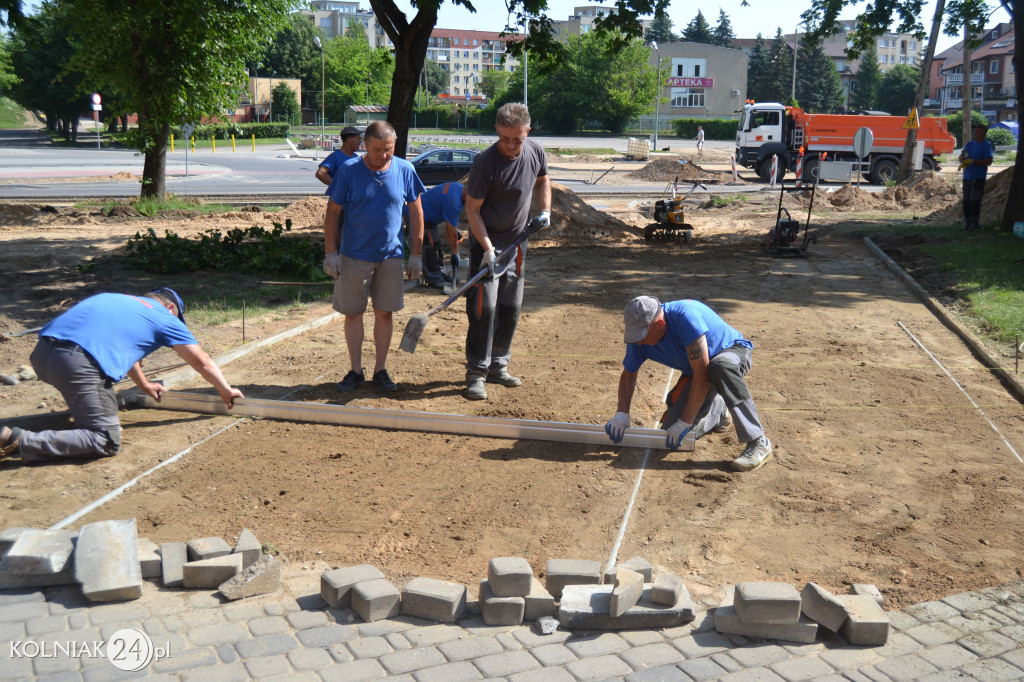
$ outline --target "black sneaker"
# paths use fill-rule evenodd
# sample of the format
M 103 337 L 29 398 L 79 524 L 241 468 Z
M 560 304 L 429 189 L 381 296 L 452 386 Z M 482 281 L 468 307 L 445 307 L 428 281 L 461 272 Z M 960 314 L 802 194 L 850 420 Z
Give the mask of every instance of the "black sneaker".
M 364 374 L 350 370 L 343 380 L 336 385 L 337 390 L 348 392 L 353 390 L 365 381 Z
M 398 385 L 390 377 L 386 369 L 382 369 L 373 375 L 373 381 L 381 390 L 389 392 L 395 391 L 398 389 Z

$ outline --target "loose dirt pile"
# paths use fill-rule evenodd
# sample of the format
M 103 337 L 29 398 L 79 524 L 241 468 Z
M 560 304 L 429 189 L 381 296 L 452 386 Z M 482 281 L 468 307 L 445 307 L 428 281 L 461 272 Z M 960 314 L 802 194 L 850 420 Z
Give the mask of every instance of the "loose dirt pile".
M 731 174 L 705 170 L 697 164 L 678 157 L 671 157 L 667 158 L 660 158 L 652 161 L 642 168 L 627 174 L 628 177 L 639 180 L 672 182 L 677 179 L 681 182 L 724 183 L 733 181 Z
M 571 243 L 581 240 L 585 242 L 595 239 L 601 239 L 609 241 L 628 242 L 642 240 L 641 231 L 616 217 L 598 210 L 587 204 L 572 190 L 558 183 L 551 183 L 552 197 L 551 226 L 539 235 L 535 242 L 559 240 Z M 535 201 L 531 212 L 538 212 Z
M 980 219 L 981 225 L 992 224 L 1001 224 L 1003 220 L 1008 196 L 1013 178 L 1013 167 L 1011 166 L 994 175 L 989 175 L 984 194 Z M 956 202 L 934 212 L 925 218 L 926 224 L 946 225 L 959 223 L 963 221 L 963 209 L 960 200 L 960 189 L 959 185 L 954 185 L 956 192 Z
M 322 196 L 308 197 L 294 203 L 275 213 L 264 213 L 262 217 L 284 224 L 285 220 L 291 219 L 293 229 L 312 228 L 322 229 L 327 205 L 327 198 Z

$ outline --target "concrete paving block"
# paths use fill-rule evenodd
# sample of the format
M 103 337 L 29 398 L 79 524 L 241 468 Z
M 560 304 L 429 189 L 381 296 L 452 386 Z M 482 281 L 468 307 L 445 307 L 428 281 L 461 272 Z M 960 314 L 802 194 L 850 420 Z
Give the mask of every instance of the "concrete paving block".
M 530 593 L 533 577 L 533 571 L 526 559 L 518 557 L 502 557 L 490 559 L 487 579 L 491 590 L 496 597 L 524 597 Z
M 524 613 L 523 619 L 527 621 L 535 621 L 543 617 L 554 617 L 558 614 L 554 599 L 539 580 L 534 577 L 531 581 L 531 592 L 524 598 L 525 602 Z
M 651 585 L 644 585 L 643 595 L 633 607 L 618 617 L 612 616 L 610 610 L 611 596 L 614 588 L 610 585 L 567 585 L 564 589 L 559 607 L 558 620 L 565 630 L 614 630 L 673 627 L 694 621 L 695 615 L 688 593 L 673 606 L 654 604 L 650 599 Z
M 26 531 L 33 530 L 39 530 L 34 528 L 24 527 L 10 527 L 0 532 L 0 558 L 2 558 L 19 537 Z
M 382 578 L 358 583 L 351 589 L 351 607 L 366 623 L 396 616 L 400 613 L 400 607 L 401 593 L 392 583 L 385 579 Z
M 77 532 L 69 530 L 40 530 L 30 529 L 22 532 L 17 538 L 0 561 L 0 571 L 22 574 L 51 574 L 58 573 L 65 569 L 74 550 Z
M 0 570 L 0 590 L 26 588 L 57 586 L 76 584 L 73 562 L 69 562 L 62 572 L 47 574 L 42 573 L 26 574 L 14 573 Z
M 466 609 L 466 589 L 464 585 L 423 577 L 419 577 L 411 580 L 402 590 L 401 611 L 403 615 L 418 617 L 443 623 L 456 622 Z
M 160 555 L 160 546 L 148 539 L 144 538 L 140 538 L 138 542 L 138 550 L 141 574 L 143 579 L 154 578 L 159 578 L 162 574 L 162 561 Z
M 664 605 L 672 605 L 678 602 L 681 597 L 687 592 L 683 579 L 679 576 L 671 573 L 661 572 L 655 578 L 652 586 L 651 599 L 653 603 Z
M 560 599 L 564 587 L 568 585 L 595 585 L 601 583 L 601 568 L 599 562 L 587 560 L 565 559 L 552 559 L 547 561 L 546 566 L 545 586 L 548 591 L 556 600 Z
M 231 546 L 220 537 L 207 537 L 189 540 L 187 544 L 188 554 L 188 558 L 190 562 L 205 560 L 227 555 L 231 553 Z
M 636 605 L 644 591 L 644 578 L 642 574 L 625 568 L 620 568 L 616 573 L 615 580 L 609 603 L 609 612 L 612 617 L 617 617 L 621 616 Z
M 374 566 L 366 564 L 343 567 L 323 573 L 321 577 L 321 596 L 331 608 L 349 608 L 351 604 L 351 588 L 361 582 L 386 578 L 384 574 Z
M 856 595 L 868 596 L 874 599 L 880 608 L 884 609 L 884 597 L 876 586 L 872 584 L 853 584 L 851 587 L 850 593 Z
M 510 626 L 522 624 L 525 611 L 525 598 L 521 596 L 503 597 L 495 594 L 489 580 L 485 579 L 480 582 L 479 602 L 484 623 L 490 626 Z
M 715 629 L 722 634 L 730 634 L 790 641 L 809 644 L 814 642 L 817 634 L 818 624 L 806 618 L 801 618 L 795 623 L 749 623 L 742 620 L 734 606 L 724 606 L 715 609 Z
M 889 630 L 889 619 L 873 598 L 862 595 L 840 595 L 836 597 L 842 602 L 847 612 L 848 617 L 841 627 L 840 632 L 852 646 L 880 646 L 886 643 Z
M 838 632 L 847 616 L 844 604 L 831 593 L 813 582 L 808 582 L 801 593 L 801 611 L 803 615 L 817 622 L 822 626 L 833 632 Z
M 197 589 L 217 589 L 230 578 L 241 572 L 242 568 L 242 556 L 228 553 L 217 557 L 190 562 L 182 565 L 183 587 Z
M 181 587 L 183 583 L 183 573 L 182 569 L 187 560 L 187 549 L 184 541 L 174 543 L 161 543 L 160 548 L 161 560 L 162 582 L 165 587 Z
M 262 555 L 262 547 L 258 540 L 251 530 L 244 528 L 240 533 L 232 553 L 240 553 L 243 557 L 243 570 L 259 561 Z
M 745 582 L 735 585 L 733 605 L 741 620 L 746 623 L 767 624 L 796 624 L 800 621 L 801 603 L 800 595 L 792 585 L 779 582 Z
M 642 557 L 636 556 L 626 561 L 622 562 L 606 571 L 604 575 L 604 584 L 614 584 L 616 570 L 624 568 L 640 573 L 643 577 L 644 583 L 651 583 L 654 577 L 652 564 Z
M 128 520 L 112 520 L 89 523 L 82 527 L 77 543 L 74 563 L 76 580 L 82 585 L 82 594 L 91 601 L 120 601 L 142 597 L 142 581 L 136 520 L 132 518 Z
M 225 598 L 231 601 L 248 597 L 276 592 L 281 586 L 281 563 L 272 556 L 266 555 L 219 585 L 218 589 Z M 241 556 L 244 565 L 244 553 L 231 553 L 233 557 Z

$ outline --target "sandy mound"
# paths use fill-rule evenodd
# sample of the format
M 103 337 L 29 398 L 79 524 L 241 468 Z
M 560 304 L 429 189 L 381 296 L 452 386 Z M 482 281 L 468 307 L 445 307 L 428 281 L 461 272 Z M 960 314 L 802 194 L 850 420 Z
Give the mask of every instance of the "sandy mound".
M 327 198 L 323 196 L 305 198 L 286 207 L 279 212 L 263 214 L 265 219 L 270 220 L 284 224 L 286 220 L 291 219 L 293 229 L 312 228 L 319 230 L 323 229 L 323 222 L 327 205 Z
M 535 241 L 560 240 L 574 241 L 578 240 L 589 241 L 596 239 L 621 242 L 642 240 L 642 231 L 613 216 L 598 210 L 587 204 L 572 190 L 554 181 L 551 185 L 552 201 L 551 226 L 540 233 Z M 536 215 L 537 209 L 534 203 L 531 213 Z
M 677 157 L 654 159 L 642 168 L 627 174 L 628 177 L 640 180 L 672 182 L 678 179 L 681 182 L 722 183 L 732 182 L 731 174 L 704 170 L 697 164 Z
M 980 219 L 981 225 L 994 224 L 1001 224 L 1003 220 L 1008 196 L 1013 177 L 1013 168 L 1012 166 L 994 175 L 989 175 L 986 184 Z M 960 223 L 963 219 L 962 203 L 960 201 L 960 185 L 953 185 L 956 195 L 955 202 L 930 214 L 923 220 L 928 224 L 946 225 Z

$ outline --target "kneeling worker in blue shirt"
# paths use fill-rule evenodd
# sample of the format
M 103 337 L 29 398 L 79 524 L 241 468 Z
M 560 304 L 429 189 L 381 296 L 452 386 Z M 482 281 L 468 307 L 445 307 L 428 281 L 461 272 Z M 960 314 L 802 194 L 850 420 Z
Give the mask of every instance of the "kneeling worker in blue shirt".
M 668 407 L 660 422 L 667 431 L 666 446 L 671 449 L 678 448 L 685 435 L 691 431 L 697 440 L 709 432 L 722 432 L 729 426 L 731 413 L 739 441 L 747 444 L 742 453 L 731 465 L 734 471 L 749 471 L 759 468 L 772 457 L 772 446 L 765 434 L 744 378 L 749 371 L 752 360 L 752 344 L 703 303 L 693 300 L 682 300 L 661 304 L 655 297 L 639 296 L 625 307 L 625 341 L 627 348 L 619 383 L 617 413 L 606 425 L 606 431 L 613 442 L 621 442 L 626 428 L 630 425 L 629 412 L 639 369 L 646 360 L 650 359 L 680 371 L 682 376 L 666 400 Z
M 182 359 L 215 387 L 224 403 L 232 408 L 234 399 L 245 396 L 229 384 L 219 368 L 200 346 L 184 323 L 184 304 L 176 292 L 164 287 L 144 296 L 104 293 L 85 299 L 43 327 L 37 344 L 30 357 L 31 365 L 40 379 L 58 389 L 67 403 L 75 424 L 71 430 L 32 432 L 18 428 L 0 427 L 0 460 L 15 455 L 28 462 L 50 461 L 61 458 L 84 458 L 114 456 L 120 451 L 121 430 L 114 384 L 127 376 L 145 393 L 157 401 L 166 390 L 163 385 L 149 381 L 143 373 L 140 360 L 162 346 L 172 347 Z

